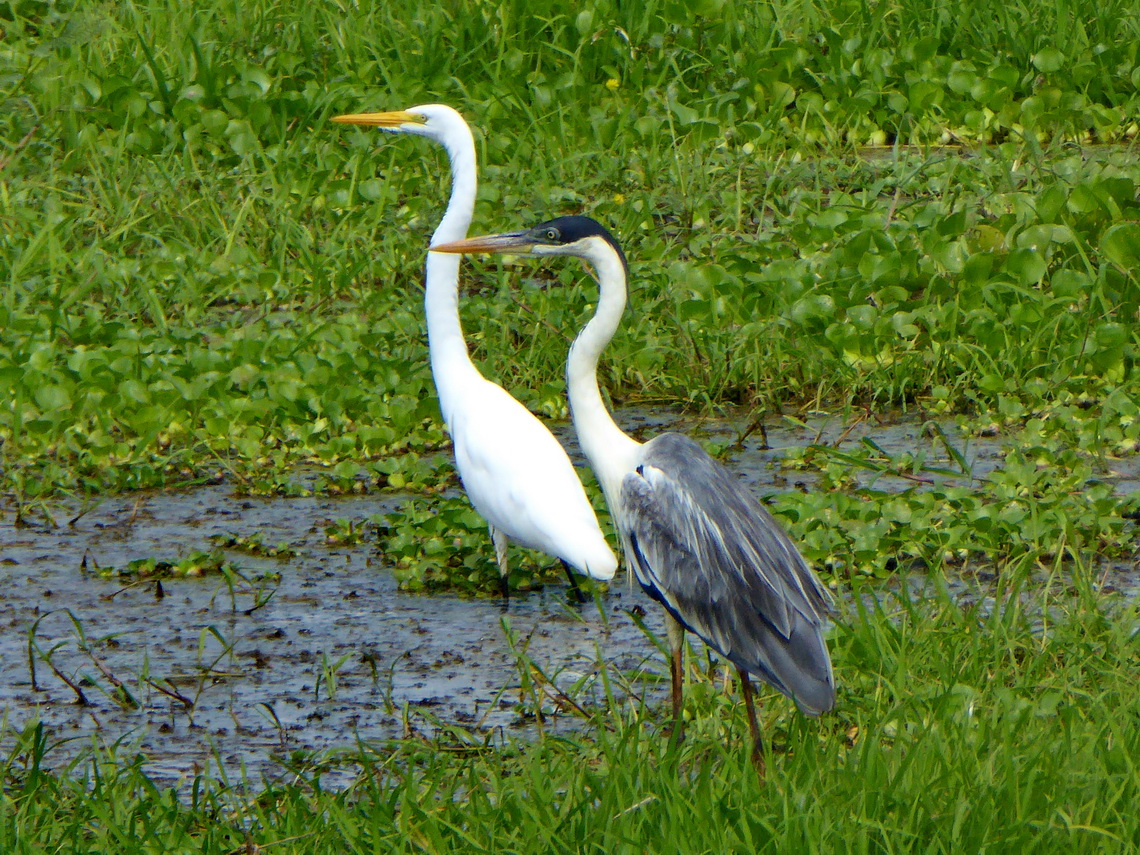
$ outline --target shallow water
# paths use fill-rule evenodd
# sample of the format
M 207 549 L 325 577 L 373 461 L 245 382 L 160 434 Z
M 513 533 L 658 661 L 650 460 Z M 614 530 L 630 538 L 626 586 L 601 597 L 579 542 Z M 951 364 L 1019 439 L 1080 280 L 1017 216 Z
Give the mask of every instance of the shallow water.
M 406 497 L 389 494 L 349 498 L 235 499 L 229 486 L 218 485 L 187 490 L 108 497 L 71 525 L 14 528 L 10 509 L 0 522 L 0 565 L 8 582 L 0 635 L 0 702 L 10 730 L 41 720 L 53 740 L 75 740 L 51 754 L 59 764 L 94 743 L 144 752 L 149 773 L 171 784 L 205 770 L 258 777 L 279 772 L 278 758 L 299 749 L 319 751 L 414 733 L 431 734 L 439 723 L 455 723 L 488 737 L 534 727 L 532 699 L 521 697 L 518 665 L 503 633 L 504 617 L 518 638 L 528 639 L 526 654 L 565 690 L 605 664 L 624 672 L 653 676 L 635 681 L 633 690 L 665 713 L 665 663 L 630 615 L 644 613 L 645 626 L 661 635 L 662 612 L 621 576 L 597 602 L 570 606 L 560 585 L 510 601 L 401 594 L 372 542 L 350 547 L 325 544 L 324 526 L 334 519 L 367 517 L 396 508 Z M 812 484 L 812 474 L 780 470 L 783 449 L 871 436 L 887 451 L 935 449 L 916 422 L 868 419 L 853 425 L 822 417 L 803 427 L 784 422 L 767 425 L 768 449 L 754 432 L 729 459 L 729 466 L 761 494 Z M 155 582 L 124 586 L 90 571 L 150 556 L 173 561 L 196 550 L 209 551 L 213 534 L 261 535 L 265 543 L 285 542 L 298 551 L 285 562 L 234 553 L 233 560 L 251 577 L 267 571 L 280 573 L 280 583 L 230 588 L 217 576 L 163 580 L 161 598 Z M 733 442 L 746 425 L 630 410 L 621 419 L 633 433 L 678 429 L 724 444 Z M 978 477 L 997 461 L 998 440 L 960 444 Z M 126 706 L 115 697 L 112 674 L 139 704 Z M 27 648 L 32 625 L 37 649 L 34 687 Z M 887 477 L 876 482 L 881 489 L 901 489 L 911 483 Z M 546 727 L 575 726 L 572 714 L 546 720 Z M 83 706 L 59 674 L 75 683 L 88 702 Z M 596 689 L 579 687 L 574 695 L 588 703 Z M 158 690 L 155 684 L 177 691 L 192 707 Z M 542 705 L 551 712 L 558 704 L 548 696 Z
M 244 765 L 254 775 L 272 769 L 272 754 L 324 749 L 430 729 L 432 716 L 489 731 L 518 724 L 518 671 L 500 622 L 506 618 L 534 661 L 569 682 L 594 668 L 598 646 L 609 663 L 636 669 L 652 649 L 626 612 L 635 604 L 647 608 L 647 624 L 659 629 L 660 617 L 643 595 L 618 584 L 598 605 L 568 606 L 562 587 L 514 598 L 506 608 L 500 601 L 403 594 L 380 562 L 374 545 L 331 547 L 324 544 L 324 525 L 335 518 L 356 518 L 393 509 L 399 497 L 234 499 L 226 486 L 114 498 L 62 531 L 4 530 L 3 558 L 10 582 L 0 643 L 0 699 L 12 728 L 39 718 L 56 739 L 95 737 L 106 746 L 121 740 L 150 756 L 149 770 L 161 779 L 173 779 L 222 764 L 231 775 Z M 209 535 L 259 533 L 270 543 L 289 542 L 298 552 L 285 562 L 234 555 L 243 572 L 278 571 L 282 578 L 266 605 L 246 613 L 268 591 L 245 585 L 234 592 L 217 576 L 163 580 L 160 599 L 155 581 L 129 586 L 82 569 L 83 561 L 117 567 L 139 557 L 171 558 L 210 548 Z M 38 619 L 34 640 L 45 653 L 62 644 L 51 658 L 55 667 L 83 690 L 87 705 L 41 660 L 36 664 L 37 690 L 32 686 L 27 649 L 29 627 Z M 113 686 L 98 662 L 123 683 L 141 705 L 133 710 L 107 694 Z M 192 709 L 146 684 L 147 677 L 193 700 Z M 97 660 L 83 651 L 67 609 L 77 619 Z

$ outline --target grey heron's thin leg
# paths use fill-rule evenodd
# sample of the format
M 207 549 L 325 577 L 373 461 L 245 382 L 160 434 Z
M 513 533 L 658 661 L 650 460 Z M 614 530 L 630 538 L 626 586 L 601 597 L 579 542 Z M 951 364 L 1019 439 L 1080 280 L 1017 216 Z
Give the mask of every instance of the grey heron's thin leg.
M 670 652 L 670 664 L 673 716 L 673 740 L 679 744 L 684 739 L 684 730 L 682 714 L 683 700 L 683 647 L 685 628 L 670 614 L 666 615 L 666 625 L 668 641 Z
M 742 691 L 748 716 L 752 742 L 752 762 L 762 778 L 765 772 L 765 766 L 763 752 L 763 743 L 758 722 L 754 699 L 754 690 L 747 672 L 738 667 L 738 674 L 741 681 Z
M 574 593 L 575 599 L 578 604 L 582 604 L 587 601 L 577 582 L 575 575 L 566 561 L 560 559 L 562 565 L 565 571 L 567 578 Z
M 502 532 L 489 525 L 489 529 L 501 575 L 501 589 L 504 599 L 509 600 L 510 595 L 509 580 L 509 568 L 507 559 L 508 539 Z

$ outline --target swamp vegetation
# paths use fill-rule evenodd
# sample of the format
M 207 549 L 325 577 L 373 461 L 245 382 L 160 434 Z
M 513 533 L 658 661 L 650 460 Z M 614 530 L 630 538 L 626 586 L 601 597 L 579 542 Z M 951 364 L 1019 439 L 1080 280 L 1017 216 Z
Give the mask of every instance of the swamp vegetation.
M 0 562 L 13 585 L 31 582 L 12 548 L 83 527 L 104 501 L 207 484 L 237 497 L 376 497 L 374 512 L 324 522 L 329 544 L 371 557 L 407 591 L 482 592 L 496 574 L 481 523 L 458 494 L 428 370 L 420 304 L 423 251 L 447 192 L 446 163 L 436 149 L 328 124 L 333 114 L 449 102 L 475 125 L 483 175 L 474 228 L 490 233 L 573 212 L 599 218 L 621 238 L 631 261 L 631 307 L 601 369 L 618 412 L 668 411 L 742 472 L 767 433 L 796 432 L 770 461 L 782 473 L 759 490 L 842 600 L 830 640 L 841 693 L 836 714 L 808 722 L 774 696 L 762 708 L 770 743 L 767 781 L 757 781 L 739 739 L 744 714 L 699 650 L 690 655 L 689 738 L 677 748 L 663 739 L 655 659 L 633 679 L 598 650 L 592 680 L 553 704 L 538 676 L 550 667 L 507 634 L 494 640 L 518 654 L 511 688 L 533 728 L 517 738 L 450 720 L 423 732 L 290 757 L 279 774 L 242 780 L 191 772 L 173 787 L 150 774 L 143 755 L 97 741 L 77 754 L 35 716 L 8 709 L 3 739 L 0 847 L 4 852 L 728 851 L 1127 852 L 1140 848 L 1136 457 L 1140 451 L 1140 150 L 1140 11 L 1124 0 L 873 2 L 867 0 L 527 3 L 518 0 L 343 2 L 0 1 L 0 276 Z M 566 419 L 562 367 L 570 337 L 589 314 L 595 287 L 578 266 L 475 260 L 465 266 L 464 322 L 475 361 L 539 415 Z M 248 608 L 272 608 L 272 579 L 251 568 L 272 559 L 277 574 L 311 573 L 293 545 L 235 527 L 197 549 L 174 543 L 80 576 L 93 587 L 218 585 Z M 145 671 L 122 687 L 97 668 L 115 633 L 86 637 L 76 612 L 64 643 L 7 621 L 45 682 L 65 642 L 88 663 L 61 675 L 115 699 L 166 677 Z M 537 588 L 555 571 L 540 557 L 516 553 L 515 588 Z M 910 448 L 881 441 L 897 423 L 916 426 Z M 541 726 L 542 714 L 577 718 L 569 730 Z M 326 690 L 344 664 L 322 663 Z

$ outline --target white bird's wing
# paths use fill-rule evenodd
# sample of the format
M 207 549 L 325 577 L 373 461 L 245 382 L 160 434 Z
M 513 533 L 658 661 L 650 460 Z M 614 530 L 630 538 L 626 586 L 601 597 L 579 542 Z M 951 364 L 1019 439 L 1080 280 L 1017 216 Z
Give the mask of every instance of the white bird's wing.
M 830 598 L 788 536 L 755 497 L 695 442 L 679 434 L 663 434 L 642 447 L 641 464 L 622 479 L 619 524 L 639 583 L 687 628 L 740 667 L 763 678 L 779 690 L 795 698 L 806 712 L 823 712 L 834 703 L 834 681 L 821 627 Z
M 497 385 L 485 380 L 485 386 L 478 390 L 476 404 L 456 407 L 451 428 L 457 467 L 465 489 L 474 507 L 491 525 L 519 544 L 559 557 L 586 574 L 599 579 L 613 578 L 618 561 L 606 542 L 578 475 L 560 443 L 532 413 Z

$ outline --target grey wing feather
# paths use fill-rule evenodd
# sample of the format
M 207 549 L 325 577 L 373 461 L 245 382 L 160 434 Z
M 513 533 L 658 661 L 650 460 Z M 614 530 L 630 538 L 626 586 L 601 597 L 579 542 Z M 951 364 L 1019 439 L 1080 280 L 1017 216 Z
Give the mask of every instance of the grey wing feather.
M 808 713 L 830 710 L 834 702 L 834 682 L 821 624 L 831 598 L 799 554 L 793 542 L 755 497 L 696 443 L 680 434 L 663 434 L 642 448 L 642 463 L 622 481 L 620 525 L 638 582 L 685 626 L 735 664 L 760 677 L 794 699 Z

